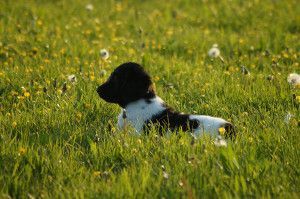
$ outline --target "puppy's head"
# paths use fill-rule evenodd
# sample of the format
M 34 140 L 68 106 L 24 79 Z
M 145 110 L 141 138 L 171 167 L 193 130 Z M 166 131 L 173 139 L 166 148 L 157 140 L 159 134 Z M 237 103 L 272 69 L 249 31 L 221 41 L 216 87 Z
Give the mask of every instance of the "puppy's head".
M 113 103 L 119 104 L 123 108 L 131 102 L 141 99 L 149 99 L 154 97 L 155 93 L 152 82 L 150 77 L 139 64 L 130 62 L 129 63 L 125 63 L 117 67 L 110 76 L 108 80 L 97 88 L 97 92 L 101 98 L 108 102 Z

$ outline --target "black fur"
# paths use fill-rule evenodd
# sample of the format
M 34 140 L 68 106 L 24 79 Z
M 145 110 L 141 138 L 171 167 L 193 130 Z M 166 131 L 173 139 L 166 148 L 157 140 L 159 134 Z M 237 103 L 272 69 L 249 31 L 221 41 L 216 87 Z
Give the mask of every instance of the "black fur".
M 225 136 L 226 140 L 228 138 L 234 139 L 236 136 L 236 131 L 235 126 L 230 123 L 226 123 L 224 126 L 225 132 Z
M 119 105 L 124 108 L 128 103 L 141 99 L 150 99 L 155 97 L 155 93 L 153 85 L 150 77 L 139 64 L 131 62 L 123 64 L 116 68 L 107 81 L 96 89 L 100 97 L 106 101 L 111 103 L 115 103 Z
M 170 130 L 172 131 L 180 129 L 184 131 L 188 131 L 189 130 L 191 131 L 199 127 L 199 123 L 197 120 L 193 120 L 189 119 L 190 114 L 184 114 L 177 112 L 176 112 L 171 108 L 166 106 L 166 110 L 159 114 L 155 115 L 149 120 L 145 122 L 144 129 L 147 132 L 149 126 L 153 125 L 151 124 L 157 125 L 158 129 L 161 134 L 164 130 Z

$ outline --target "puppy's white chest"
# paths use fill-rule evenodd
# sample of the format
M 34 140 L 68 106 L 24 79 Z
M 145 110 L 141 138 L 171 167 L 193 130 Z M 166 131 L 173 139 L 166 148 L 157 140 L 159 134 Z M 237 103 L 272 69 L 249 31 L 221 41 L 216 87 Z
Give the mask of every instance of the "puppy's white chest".
M 126 107 L 126 117 L 124 117 L 124 112 L 122 109 L 118 117 L 118 126 L 121 130 L 122 129 L 127 125 L 131 126 L 132 127 L 136 130 L 136 132 L 140 133 L 143 129 L 144 124 L 149 120 L 155 115 L 160 113 L 165 110 L 165 107 L 161 104 L 163 104 L 163 101 L 158 97 L 156 97 L 147 102 L 143 99 L 137 101 L 130 104 Z
M 124 113 L 122 109 L 118 117 L 118 127 L 119 129 L 123 129 L 127 126 L 133 127 L 136 131 L 138 133 L 140 133 L 142 130 L 143 126 L 145 122 L 146 121 L 142 119 L 144 118 L 138 115 L 140 114 L 135 114 L 134 116 L 131 114 L 126 114 L 126 117 L 124 117 Z

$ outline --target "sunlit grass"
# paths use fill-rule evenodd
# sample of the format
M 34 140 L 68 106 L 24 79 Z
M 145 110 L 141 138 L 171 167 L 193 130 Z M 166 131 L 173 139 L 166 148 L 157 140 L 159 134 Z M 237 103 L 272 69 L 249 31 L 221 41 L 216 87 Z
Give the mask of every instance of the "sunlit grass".
M 300 34 L 299 3 L 295 1 L 174 1 L 170 2 L 152 1 L 83 1 L 76 0 L 49 1 L 0 1 L 0 198 L 16 198 L 39 197 L 53 198 L 62 197 L 95 198 L 99 197 L 172 198 L 187 197 L 194 198 L 236 197 L 299 198 L 299 162 L 300 88 L 298 84 L 289 83 L 287 78 L 290 73 L 300 73 Z M 97 96 L 96 87 L 106 80 L 115 67 L 126 61 L 140 62 L 152 76 L 159 96 L 172 106 L 181 111 L 222 117 L 234 123 L 239 131 L 236 141 L 229 141 L 226 147 L 218 147 L 214 139 L 206 136 L 196 139 L 184 132 L 160 137 L 154 128 L 149 135 L 134 136 L 129 130 L 119 132 L 116 128 L 116 119 L 119 109 L 116 105 L 107 104 Z M 218 44 L 218 56 L 208 56 L 213 44 Z

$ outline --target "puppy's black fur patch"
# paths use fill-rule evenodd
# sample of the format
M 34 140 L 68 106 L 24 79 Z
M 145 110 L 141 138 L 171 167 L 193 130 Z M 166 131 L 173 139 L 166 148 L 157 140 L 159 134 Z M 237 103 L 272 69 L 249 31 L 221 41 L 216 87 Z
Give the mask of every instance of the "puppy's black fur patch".
M 226 140 L 228 138 L 234 139 L 236 136 L 236 131 L 235 126 L 230 123 L 226 123 L 224 126 L 225 132 L 225 136 Z
M 150 77 L 138 63 L 129 62 L 121 65 L 114 71 L 106 82 L 97 88 L 97 91 L 100 97 L 106 101 L 111 103 L 115 103 L 119 105 L 124 108 L 128 103 L 141 99 L 150 99 L 155 97 L 155 93 L 153 85 Z
M 193 120 L 189 119 L 190 114 L 183 114 L 175 111 L 171 108 L 166 106 L 166 110 L 159 114 L 155 115 L 149 120 L 145 122 L 144 129 L 147 133 L 147 130 L 148 126 L 153 125 L 151 124 L 157 125 L 159 130 L 160 134 L 164 131 L 162 130 L 167 129 L 172 131 L 177 130 L 180 128 L 184 131 L 186 131 L 195 129 L 199 127 L 199 123 L 197 120 Z

